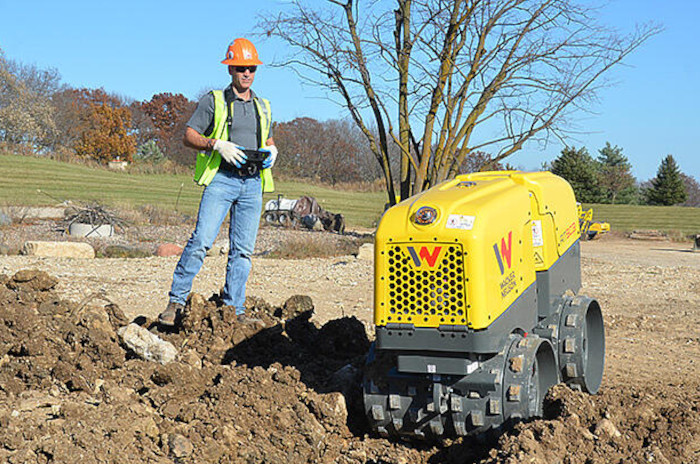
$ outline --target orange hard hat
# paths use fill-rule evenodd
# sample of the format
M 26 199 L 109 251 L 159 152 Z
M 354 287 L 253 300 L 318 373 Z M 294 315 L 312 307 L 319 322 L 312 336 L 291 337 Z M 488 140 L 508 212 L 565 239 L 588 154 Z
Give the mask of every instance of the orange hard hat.
M 248 40 L 244 38 L 236 38 L 229 46 L 226 54 L 226 58 L 220 63 L 235 66 L 243 66 L 262 65 L 263 63 L 259 60 L 257 51 L 253 44 Z

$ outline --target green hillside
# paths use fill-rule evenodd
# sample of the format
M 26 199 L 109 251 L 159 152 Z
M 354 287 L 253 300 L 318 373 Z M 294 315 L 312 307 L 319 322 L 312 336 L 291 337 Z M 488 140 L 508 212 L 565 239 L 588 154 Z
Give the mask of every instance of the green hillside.
M 51 199 L 81 201 L 97 201 L 108 206 L 137 206 L 147 204 L 174 209 L 177 203 L 177 211 L 192 215 L 196 214 L 202 188 L 193 183 L 191 175 L 149 175 L 112 171 L 29 156 L 0 155 L 0 169 L 6 179 L 0 186 L 0 206 L 11 205 L 50 205 L 57 202 Z M 345 215 L 348 225 L 371 227 L 382 212 L 386 196 L 381 192 L 348 192 L 296 182 L 277 181 L 275 194 L 266 194 L 265 201 L 281 194 L 289 198 L 297 198 L 303 195 L 314 196 L 324 209 Z M 178 193 L 181 188 L 179 202 Z
M 0 186 L 0 206 L 11 205 L 49 205 L 55 202 L 46 193 L 59 200 L 86 201 L 96 201 L 109 206 L 136 206 L 148 204 L 174 210 L 180 189 L 178 212 L 195 215 L 202 189 L 193 183 L 190 175 L 154 175 L 134 174 L 98 169 L 29 156 L 0 155 L 0 168 L 5 176 L 5 181 Z M 594 210 L 594 220 L 610 222 L 613 230 L 625 232 L 637 229 L 655 229 L 678 232 L 684 235 L 700 233 L 700 208 L 623 205 L 597 205 L 583 205 Z M 316 186 L 300 182 L 287 182 L 277 180 L 277 193 L 265 195 L 265 201 L 281 193 L 288 198 L 297 198 L 303 195 L 314 196 L 326 210 L 344 214 L 349 226 L 373 227 L 382 212 L 386 197 L 383 192 L 356 192 Z

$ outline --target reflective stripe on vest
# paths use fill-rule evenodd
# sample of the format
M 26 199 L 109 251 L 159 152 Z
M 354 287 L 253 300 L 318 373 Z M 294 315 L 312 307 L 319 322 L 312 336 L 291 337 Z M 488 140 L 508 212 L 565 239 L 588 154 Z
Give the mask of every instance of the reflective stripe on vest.
M 208 185 L 214 177 L 219 168 L 221 161 L 221 155 L 213 149 L 210 154 L 206 152 L 199 152 L 196 159 L 194 180 L 200 185 Z M 233 101 L 227 110 L 222 90 L 213 90 L 214 104 L 214 128 L 209 138 L 228 141 L 228 126 L 226 122 L 229 109 L 233 119 Z M 256 96 L 254 100 L 257 110 L 258 122 L 260 130 L 259 148 L 264 148 L 269 136 L 272 121 L 270 104 L 268 100 Z M 263 192 L 274 192 L 274 182 L 270 169 L 264 169 L 260 172 L 262 183 Z

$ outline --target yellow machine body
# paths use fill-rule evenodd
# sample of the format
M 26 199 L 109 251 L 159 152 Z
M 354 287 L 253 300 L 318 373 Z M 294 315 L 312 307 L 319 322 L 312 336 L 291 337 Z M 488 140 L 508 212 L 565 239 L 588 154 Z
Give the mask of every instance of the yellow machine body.
M 567 181 L 548 172 L 505 171 L 477 173 L 457 177 L 406 200 L 386 211 L 378 228 L 375 241 L 375 313 L 376 337 L 368 354 L 363 377 L 364 412 L 370 427 L 382 436 L 427 439 L 475 435 L 542 415 L 547 388 L 560 382 L 585 392 L 597 393 L 603 377 L 605 346 L 602 312 L 597 300 L 577 294 L 581 286 L 579 220 L 574 193 Z
M 375 324 L 380 327 L 389 324 L 411 324 L 415 327 L 465 326 L 472 330 L 485 329 L 515 302 L 524 291 L 535 283 L 537 271 L 547 271 L 580 237 L 579 223 L 573 190 L 565 180 L 548 172 L 497 171 L 463 175 L 410 198 L 389 209 L 382 218 L 375 239 Z

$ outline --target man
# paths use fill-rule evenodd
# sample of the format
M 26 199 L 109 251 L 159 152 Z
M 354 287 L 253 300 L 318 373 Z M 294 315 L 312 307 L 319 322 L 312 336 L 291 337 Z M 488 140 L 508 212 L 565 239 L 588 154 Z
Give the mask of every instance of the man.
M 258 97 L 251 89 L 258 66 L 262 64 L 252 43 L 243 37 L 232 42 L 222 63 L 227 65 L 233 83 L 223 91 L 213 91 L 202 97 L 194 113 L 188 122 L 183 142 L 187 146 L 198 150 L 194 180 L 205 187 L 200 203 L 196 227 L 184 250 L 175 269 L 167 307 L 159 317 L 160 324 L 173 327 L 179 318 L 191 289 L 193 280 L 201 268 L 206 253 L 212 246 L 226 214 L 230 212 L 229 238 L 230 244 L 223 297 L 223 303 L 234 307 L 240 323 L 255 322 L 246 316 L 244 307 L 246 282 L 251 268 L 251 255 L 254 249 L 262 205 L 262 192 L 274 190 L 270 169 L 276 160 L 277 152 L 271 132 L 271 113 L 269 101 Z M 268 155 L 261 166 L 249 162 L 243 148 L 264 150 Z

